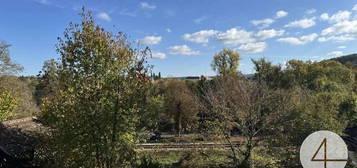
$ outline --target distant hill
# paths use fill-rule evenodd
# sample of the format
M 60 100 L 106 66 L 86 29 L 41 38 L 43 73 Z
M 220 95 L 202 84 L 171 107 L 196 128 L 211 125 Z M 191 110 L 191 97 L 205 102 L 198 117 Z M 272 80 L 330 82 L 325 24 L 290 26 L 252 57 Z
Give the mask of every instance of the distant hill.
M 332 60 L 334 60 L 346 65 L 347 64 L 354 65 L 352 66 L 357 66 L 357 54 L 351 54 L 349 55 L 343 56 L 331 59 Z

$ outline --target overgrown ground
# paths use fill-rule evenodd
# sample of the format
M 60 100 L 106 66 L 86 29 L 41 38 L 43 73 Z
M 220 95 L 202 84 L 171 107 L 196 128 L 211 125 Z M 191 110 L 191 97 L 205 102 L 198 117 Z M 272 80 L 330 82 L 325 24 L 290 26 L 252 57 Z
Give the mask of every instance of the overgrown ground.
M 207 151 L 197 150 L 175 151 L 171 151 L 154 150 L 150 151 L 140 151 L 139 153 L 139 157 L 146 157 L 150 158 L 155 162 L 156 162 L 165 167 L 198 167 L 196 168 L 203 167 L 226 167 L 229 162 L 228 155 L 228 151 L 222 150 L 211 150 Z

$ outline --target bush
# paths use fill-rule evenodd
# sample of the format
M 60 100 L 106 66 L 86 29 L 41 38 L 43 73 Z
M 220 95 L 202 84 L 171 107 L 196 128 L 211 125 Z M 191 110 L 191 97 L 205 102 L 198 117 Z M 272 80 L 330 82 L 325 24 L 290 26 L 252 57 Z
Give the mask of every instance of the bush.
M 138 165 L 137 168 L 162 168 L 162 166 L 158 162 L 154 160 L 150 157 L 149 156 L 145 156 L 140 159 L 142 160 L 140 160 Z
M 7 92 L 0 92 L 0 122 L 4 121 L 10 117 L 13 113 L 14 109 L 17 107 L 17 103 L 15 98 L 14 98 Z

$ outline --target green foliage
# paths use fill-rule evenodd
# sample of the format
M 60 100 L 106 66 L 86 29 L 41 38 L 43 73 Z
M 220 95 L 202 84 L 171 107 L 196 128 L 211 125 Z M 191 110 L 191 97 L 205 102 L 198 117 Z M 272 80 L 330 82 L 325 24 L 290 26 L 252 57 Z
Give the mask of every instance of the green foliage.
M 171 79 L 166 81 L 165 86 L 165 93 L 164 91 L 165 99 L 165 106 L 167 115 L 174 120 L 175 124 L 175 131 L 179 136 L 183 130 L 192 130 L 197 120 L 196 116 L 197 114 L 197 104 L 191 91 L 185 82 L 180 80 Z
M 339 105 L 339 115 L 344 117 L 345 121 L 348 121 L 347 126 L 348 127 L 352 127 L 357 126 L 357 97 L 356 93 L 352 92 L 352 93 L 346 95 L 342 101 Z
M 40 73 L 37 77 L 38 81 L 38 83 L 39 84 L 35 85 L 35 97 L 38 104 L 39 106 L 42 102 L 42 98 L 43 99 L 47 97 L 52 96 L 56 93 L 58 85 L 58 70 L 60 67 L 59 63 L 57 62 L 53 59 L 52 59 L 44 62 L 44 64 Z
M 0 92 L 0 122 L 4 121 L 10 117 L 12 114 L 13 116 L 13 112 L 17 105 L 16 99 L 11 96 L 8 92 Z
M 343 91 L 350 90 L 354 82 L 354 74 L 352 70 L 341 64 L 335 61 L 311 62 L 306 62 L 294 60 L 289 61 L 284 69 L 279 65 L 273 65 L 269 62 L 263 59 L 261 60 L 253 61 L 255 68 L 256 72 L 255 77 L 260 83 L 266 83 L 269 87 L 274 89 L 281 88 L 287 89 L 289 88 L 300 87 L 316 91 Z
M 142 128 L 153 131 L 157 130 L 159 127 L 160 121 L 165 109 L 164 104 L 164 96 L 162 95 L 149 95 L 148 98 L 146 105 L 146 110 L 142 115 L 141 120 L 141 124 L 140 128 Z
M 254 78 L 261 84 L 265 84 L 270 88 L 275 88 L 273 89 L 282 88 L 288 88 L 290 83 L 287 80 L 282 71 L 282 67 L 279 65 L 272 65 L 272 63 L 265 60 L 266 59 L 261 59 L 259 60 L 252 60 L 252 61 L 255 66 L 256 73 L 255 74 Z
M 322 92 L 320 93 L 315 93 L 305 94 L 296 108 L 294 121 L 290 122 L 294 125 L 294 127 L 288 128 L 289 126 L 287 124 L 285 129 L 290 129 L 288 132 L 290 140 L 289 144 L 293 144 L 299 146 L 308 135 L 316 131 L 321 130 L 329 130 L 341 134 L 348 124 L 348 120 L 346 120 L 344 112 L 340 111 L 340 107 L 345 99 L 346 95 L 342 93 L 338 92 Z
M 302 86 L 312 90 L 319 91 L 342 91 L 347 90 L 351 88 L 354 81 L 354 75 L 352 71 L 348 68 L 340 63 L 333 61 L 325 61 L 317 63 L 305 62 L 292 60 L 288 62 L 286 72 L 290 77 L 290 81 L 294 81 L 293 84 Z
M 293 108 L 286 111 L 289 114 L 285 121 L 278 125 L 274 131 L 280 134 L 271 138 L 268 144 L 272 150 L 278 148 L 282 149 L 271 153 L 272 156 L 283 159 L 278 162 L 279 167 L 296 167 L 299 163 L 297 155 L 298 149 L 305 137 L 314 132 L 320 130 L 329 130 L 341 134 L 344 129 L 348 126 L 352 126 L 356 124 L 356 96 L 353 90 L 353 85 L 355 81 L 354 71 L 336 61 L 306 62 L 294 60 L 289 61 L 283 69 L 281 65 L 273 65 L 269 62 L 265 60 L 259 60 L 253 61 L 256 67 L 256 72 L 255 77 L 260 84 L 267 84 L 271 90 L 276 90 L 281 89 L 288 90 L 293 100 Z
M 239 63 L 240 55 L 234 51 L 229 49 L 225 49 L 215 55 L 213 59 L 213 61 L 211 65 L 213 70 L 217 72 L 217 74 L 223 76 L 235 74 L 237 73 L 237 69 L 239 65 Z
M 134 145 L 136 141 L 135 131 L 145 104 L 148 79 L 145 57 L 146 52 L 133 50 L 127 41 L 125 35 L 121 33 L 114 35 L 106 31 L 95 23 L 91 14 L 86 14 L 83 11 L 81 24 L 71 24 L 64 34 L 64 39 L 59 38 L 58 51 L 61 56 L 61 66 L 58 70 L 58 88 L 55 95 L 44 100 L 40 116 L 51 128 L 54 143 L 52 148 L 57 160 L 54 166 L 63 167 L 126 167 L 130 165 L 135 157 Z
M 137 164 L 139 165 L 135 167 L 139 168 L 161 168 L 162 166 L 158 162 L 154 160 L 150 157 L 149 156 L 145 156 L 143 157 L 142 157 L 139 164 Z
M 357 54 L 350 54 L 352 55 L 348 55 L 335 58 L 331 59 L 332 60 L 337 61 L 345 65 L 356 66 L 357 66 Z

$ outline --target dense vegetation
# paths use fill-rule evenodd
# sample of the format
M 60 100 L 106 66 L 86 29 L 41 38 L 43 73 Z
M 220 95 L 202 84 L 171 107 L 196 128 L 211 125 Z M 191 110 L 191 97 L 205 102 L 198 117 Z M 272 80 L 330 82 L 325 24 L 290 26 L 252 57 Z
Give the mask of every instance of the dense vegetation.
M 357 126 L 356 66 L 349 66 L 356 61 L 356 56 L 350 56 L 318 62 L 291 60 L 284 66 L 274 65 L 265 59 L 253 60 L 256 72 L 252 79 L 247 79 L 238 71 L 240 54 L 226 48 L 215 55 L 211 65 L 217 76 L 211 80 L 205 78 L 195 81 L 163 78 L 153 74 L 146 60 L 150 53 L 149 49 L 134 49 L 123 33 L 112 34 L 96 24 L 90 13 L 83 12 L 81 22 L 77 24 L 70 24 L 56 46 L 61 59 L 46 61 L 38 77 L 19 77 L 15 75 L 23 69 L 11 61 L 8 50 L 9 45 L 0 43 L 0 121 L 28 116 L 37 116 L 49 129 L 45 134 L 38 137 L 40 143 L 36 146 L 35 159 L 44 167 L 96 167 L 100 168 L 125 167 L 236 167 L 244 168 L 259 167 L 300 167 L 298 156 L 299 147 L 306 136 L 317 130 L 330 130 L 342 135 L 345 128 Z M 152 152 L 143 152 L 136 149 L 135 144 L 150 140 L 143 135 L 154 132 L 164 132 L 176 135 L 175 142 L 224 142 L 231 145 L 228 151 L 167 152 L 163 154 Z M 164 157 L 176 158 L 172 163 Z M 239 146 L 236 137 L 242 138 Z M 189 134 L 195 138 L 185 138 Z
M 335 58 L 334 58 L 330 60 L 334 60 L 346 65 L 352 65 L 356 66 L 357 64 L 357 54 L 350 54 L 352 55 L 348 55 Z

